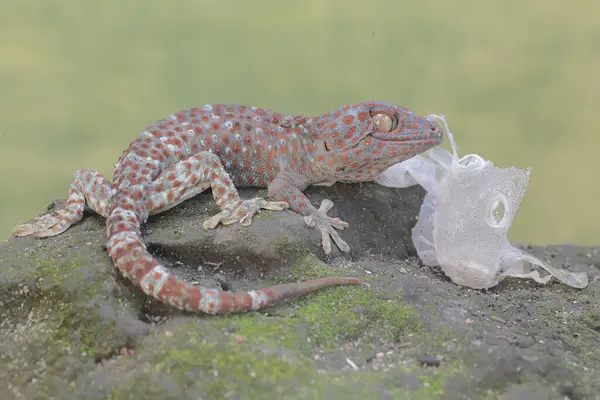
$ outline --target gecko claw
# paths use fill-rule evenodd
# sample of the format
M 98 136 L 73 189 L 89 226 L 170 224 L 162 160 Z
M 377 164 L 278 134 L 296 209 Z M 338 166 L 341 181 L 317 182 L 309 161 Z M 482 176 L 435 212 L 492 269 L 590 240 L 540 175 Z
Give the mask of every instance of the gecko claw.
M 320 208 L 313 214 L 304 217 L 304 220 L 308 227 L 316 227 L 320 230 L 322 237 L 322 246 L 325 254 L 331 254 L 331 240 L 333 237 L 333 240 L 339 249 L 343 252 L 349 252 L 351 247 L 343 240 L 335 229 L 342 230 L 349 226 L 349 224 L 341 219 L 327 216 L 326 214 L 333 206 L 333 202 L 327 199 L 324 199 L 321 204 Z
M 229 205 L 222 211 L 203 222 L 203 229 L 207 230 L 216 228 L 215 227 L 220 223 L 224 225 L 229 225 L 238 222 L 240 222 L 242 226 L 251 226 L 253 216 L 258 213 L 261 209 L 265 209 L 275 211 L 279 211 L 287 209 L 290 205 L 286 202 L 280 201 L 269 201 L 259 197 L 256 198 L 247 200 L 241 200 Z

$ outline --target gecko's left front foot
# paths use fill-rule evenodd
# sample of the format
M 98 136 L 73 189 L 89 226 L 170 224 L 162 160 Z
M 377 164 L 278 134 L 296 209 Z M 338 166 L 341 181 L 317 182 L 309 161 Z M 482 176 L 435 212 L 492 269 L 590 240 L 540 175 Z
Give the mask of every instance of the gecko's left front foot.
M 278 201 L 269 201 L 259 197 L 246 200 L 239 200 L 227 206 L 224 210 L 203 222 L 203 228 L 207 230 L 215 228 L 220 222 L 224 225 L 229 225 L 239 221 L 243 226 L 247 226 L 251 225 L 253 216 L 262 209 L 277 211 L 286 210 L 289 206 L 288 202 Z
M 349 252 L 350 248 L 348 244 L 343 240 L 335 229 L 342 230 L 349 226 L 349 224 L 341 219 L 327 216 L 327 212 L 334 206 L 333 202 L 327 199 L 324 199 L 321 204 L 320 208 L 310 215 L 304 217 L 305 222 L 310 228 L 315 226 L 320 230 L 322 237 L 322 246 L 325 253 L 327 254 L 331 253 L 331 237 L 342 252 Z

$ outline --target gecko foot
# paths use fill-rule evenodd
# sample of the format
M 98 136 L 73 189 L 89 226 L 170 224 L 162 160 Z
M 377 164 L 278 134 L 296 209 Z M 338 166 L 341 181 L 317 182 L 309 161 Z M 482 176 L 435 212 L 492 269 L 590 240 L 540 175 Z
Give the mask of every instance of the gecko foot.
M 57 215 L 46 214 L 36 218 L 30 223 L 19 225 L 13 230 L 13 235 L 18 237 L 31 236 L 39 238 L 54 236 L 61 234 L 77 221 L 73 221 L 66 215 L 64 215 L 60 213 Z
M 288 202 L 278 201 L 269 201 L 259 197 L 247 200 L 240 200 L 227 206 L 224 210 L 203 222 L 203 228 L 207 230 L 215 228 L 220 222 L 224 225 L 229 225 L 239 221 L 243 226 L 247 226 L 251 225 L 253 216 L 262 209 L 277 211 L 286 210 L 289 206 Z
M 322 235 L 322 246 L 325 253 L 330 255 L 331 251 L 331 237 L 342 252 L 349 252 L 350 248 L 348 244 L 343 240 L 335 229 L 342 230 L 350 225 L 341 219 L 327 216 L 327 212 L 334 206 L 333 202 L 327 199 L 324 199 L 321 204 L 320 208 L 310 215 L 304 217 L 304 220 L 308 227 L 312 227 L 316 226 L 320 231 Z

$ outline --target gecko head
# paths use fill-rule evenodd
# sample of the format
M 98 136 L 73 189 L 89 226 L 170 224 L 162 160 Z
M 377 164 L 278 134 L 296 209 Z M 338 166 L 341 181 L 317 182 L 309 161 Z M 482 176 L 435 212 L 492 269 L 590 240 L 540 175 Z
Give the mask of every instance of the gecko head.
M 391 166 L 440 144 L 443 138 L 443 132 L 439 125 L 419 115 L 404 107 L 384 102 L 370 101 L 344 107 L 316 117 L 310 120 L 312 135 L 315 146 L 315 164 L 324 172 L 335 177 L 339 181 L 359 182 L 372 179 Z

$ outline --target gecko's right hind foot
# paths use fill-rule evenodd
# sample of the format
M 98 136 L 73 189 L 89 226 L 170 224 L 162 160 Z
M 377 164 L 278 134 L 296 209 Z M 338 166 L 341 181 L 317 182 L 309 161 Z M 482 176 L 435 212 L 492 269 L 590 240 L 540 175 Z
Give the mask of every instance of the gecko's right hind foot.
M 220 222 L 224 225 L 228 225 L 239 222 L 244 226 L 249 226 L 251 224 L 253 216 L 262 209 L 277 211 L 286 210 L 289 206 L 288 202 L 278 201 L 269 201 L 259 197 L 251 199 L 238 201 L 226 207 L 223 211 L 204 221 L 203 226 L 204 230 L 214 229 Z
M 71 218 L 67 215 L 59 212 L 58 215 L 46 214 L 35 218 L 29 223 L 18 225 L 13 231 L 13 235 L 18 237 L 31 236 L 41 238 L 59 235 L 65 231 L 80 219 L 75 218 Z

